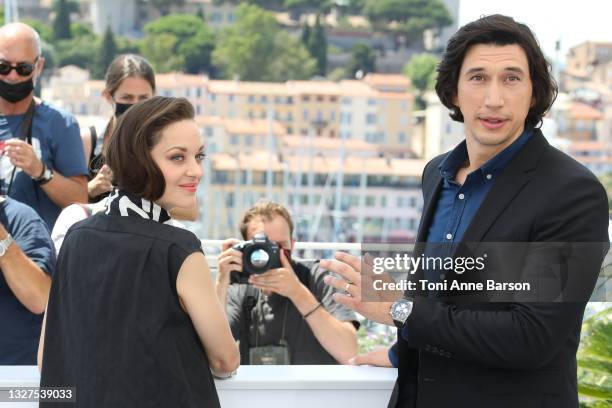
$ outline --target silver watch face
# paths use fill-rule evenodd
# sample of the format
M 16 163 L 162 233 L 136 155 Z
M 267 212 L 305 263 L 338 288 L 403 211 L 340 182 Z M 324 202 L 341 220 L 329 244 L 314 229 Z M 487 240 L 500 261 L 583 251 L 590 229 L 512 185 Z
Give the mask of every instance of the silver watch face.
M 413 305 L 411 301 L 404 299 L 400 299 L 394 303 L 391 309 L 391 315 L 393 320 L 401 321 L 403 322 L 407 319 L 410 314 L 412 310 Z

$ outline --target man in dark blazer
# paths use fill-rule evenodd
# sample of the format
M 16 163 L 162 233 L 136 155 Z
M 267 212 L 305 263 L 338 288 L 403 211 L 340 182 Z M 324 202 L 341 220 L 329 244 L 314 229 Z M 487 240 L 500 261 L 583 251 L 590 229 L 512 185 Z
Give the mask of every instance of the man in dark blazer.
M 584 244 L 577 253 L 587 262 L 569 269 L 542 254 L 518 260 L 525 270 L 533 270 L 543 278 L 545 270 L 554 274 L 582 289 L 581 296 L 568 296 L 566 292 L 538 301 L 462 302 L 434 291 L 408 292 L 394 301 L 373 301 L 363 296 L 367 283 L 360 258 L 341 253 L 335 259 L 323 262 L 321 266 L 339 274 L 342 278 L 326 277 L 327 283 L 346 292 L 335 296 L 337 301 L 378 322 L 398 326 L 398 341 L 390 350 L 372 352 L 352 359 L 352 363 L 399 367 L 398 377 L 389 407 L 443 408 L 448 407 L 556 407 L 578 407 L 576 355 L 584 309 L 608 247 L 608 209 L 606 192 L 594 175 L 576 161 L 549 145 L 539 129 L 543 116 L 553 103 L 557 90 L 549 67 L 530 29 L 508 17 L 494 15 L 481 18 L 461 28 L 450 40 L 438 70 L 436 90 L 441 100 L 450 110 L 453 119 L 464 123 L 466 139 L 453 150 L 430 161 L 423 171 L 424 213 L 419 227 L 416 248 L 441 242 L 457 249 L 463 243 L 514 242 L 534 244 L 552 243 Z M 428 277 L 421 269 L 415 276 Z

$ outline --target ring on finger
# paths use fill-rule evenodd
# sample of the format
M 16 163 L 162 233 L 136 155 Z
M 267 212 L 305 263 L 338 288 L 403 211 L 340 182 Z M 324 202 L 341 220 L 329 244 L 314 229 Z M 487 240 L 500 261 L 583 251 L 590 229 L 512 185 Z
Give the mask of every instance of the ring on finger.
M 345 286 L 344 290 L 347 295 L 349 292 L 349 288 L 352 283 L 349 281 L 348 281 Z

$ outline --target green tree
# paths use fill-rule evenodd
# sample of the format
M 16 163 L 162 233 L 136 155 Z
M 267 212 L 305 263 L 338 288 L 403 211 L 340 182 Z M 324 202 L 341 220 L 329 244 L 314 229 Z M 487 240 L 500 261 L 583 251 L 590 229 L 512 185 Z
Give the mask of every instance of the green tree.
M 425 103 L 423 99 L 425 91 L 434 88 L 436 76 L 436 70 L 439 59 L 437 57 L 431 54 L 423 53 L 412 57 L 408 63 L 404 66 L 403 73 L 411 80 L 412 86 L 418 91 L 416 102 L 421 109 L 425 107 Z
M 236 10 L 236 22 L 221 33 L 216 47 L 213 53 L 213 60 L 216 66 L 220 69 L 223 76 L 227 78 L 238 76 L 243 80 L 254 81 L 281 81 L 292 78 L 309 76 L 308 68 L 312 59 L 308 56 L 308 52 L 299 41 L 290 39 L 280 28 L 273 14 L 254 5 L 242 4 Z M 297 58 L 297 62 L 288 61 L 288 53 Z M 297 67 L 298 63 L 304 67 Z
M 376 29 L 390 32 L 396 35 L 396 42 L 402 36 L 407 43 L 417 46 L 421 46 L 423 42 L 423 32 L 428 29 L 438 30 L 452 23 L 452 19 L 448 11 L 441 0 L 365 0 L 364 13 Z
M 75 23 L 71 23 L 71 32 L 73 37 L 86 37 L 95 38 L 95 34 L 91 25 L 80 22 L 73 22 Z
M 355 78 L 355 74 L 360 71 L 363 75 L 375 71 L 376 57 L 374 50 L 366 44 L 362 43 L 357 43 L 352 47 L 350 60 L 346 68 L 347 77 Z
M 204 11 L 202 6 L 200 6 L 197 11 L 196 16 L 203 21 L 205 21 L 205 16 Z
M 284 0 L 284 7 L 291 11 L 292 18 L 297 19 L 303 13 L 308 11 L 312 11 L 325 14 L 329 13 L 331 9 L 335 3 L 333 0 Z
M 182 70 L 190 73 L 209 72 L 214 71 L 211 62 L 211 56 L 215 43 L 214 33 L 206 25 L 203 20 L 195 16 L 183 14 L 173 14 L 161 18 L 146 25 L 144 29 L 146 36 L 141 48 L 143 55 L 150 60 L 160 73 L 171 69 Z M 164 37 L 160 44 L 155 44 L 155 40 L 159 37 Z M 171 36 L 174 40 L 166 38 Z
M 53 43 L 57 60 L 57 67 L 62 67 L 68 65 L 75 65 L 93 72 L 97 59 L 97 55 L 98 47 L 92 45 L 92 40 L 88 37 L 76 37 L 71 39 L 56 41 Z
M 284 31 L 280 31 L 276 36 L 275 41 L 279 50 L 279 55 L 273 62 L 271 66 L 271 75 L 270 79 L 276 81 L 299 80 L 305 80 L 311 78 L 317 71 L 317 61 L 313 58 L 305 47 L 297 40 Z
M 308 48 L 309 46 L 310 38 L 311 34 L 311 30 L 309 25 L 308 22 L 304 22 L 300 38 L 303 45 Z
M 612 403 L 612 308 L 609 307 L 585 320 L 582 326 L 582 335 L 577 357 L 578 369 L 577 374 L 581 408 L 590 408 L 609 407 Z
M 325 30 L 320 20 L 320 15 L 317 14 L 314 26 L 310 36 L 308 50 L 309 48 L 310 54 L 317 60 L 317 75 L 325 76 L 327 69 L 327 39 Z
M 110 26 L 107 26 L 99 48 L 98 57 L 97 62 L 92 73 L 93 77 L 97 79 L 101 79 L 103 78 L 108 67 L 113 60 L 117 55 L 117 44 L 115 40 L 114 35 Z
M 185 64 L 184 57 L 176 54 L 173 50 L 178 47 L 178 37 L 168 34 L 160 34 L 155 36 L 146 36 L 141 43 L 140 47 L 142 55 L 152 63 L 156 71 L 162 73 L 166 72 L 183 70 Z
M 185 5 L 185 0 L 151 0 L 150 3 L 157 9 L 159 13 L 163 16 L 169 15 L 171 7 L 174 6 L 179 7 Z
M 63 40 L 72 38 L 70 23 L 70 17 L 71 7 L 66 0 L 58 0 L 54 5 L 55 17 L 53 21 L 53 32 L 55 40 Z

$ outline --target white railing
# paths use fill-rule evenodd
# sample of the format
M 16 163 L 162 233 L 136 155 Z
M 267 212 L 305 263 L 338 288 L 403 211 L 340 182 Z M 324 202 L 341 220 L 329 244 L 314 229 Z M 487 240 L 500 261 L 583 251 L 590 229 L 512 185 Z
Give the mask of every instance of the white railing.
M 392 391 L 398 370 L 390 368 L 342 366 L 241 366 L 233 378 L 215 381 L 222 408 L 244 407 L 253 408 L 288 407 L 294 408 L 331 407 L 369 408 L 386 406 Z M 40 378 L 37 367 L 33 366 L 0 366 L 0 408 L 31 408 L 38 407 L 38 402 L 7 402 L 8 389 L 19 387 L 38 387 Z M 77 399 L 79 390 L 75 389 Z

